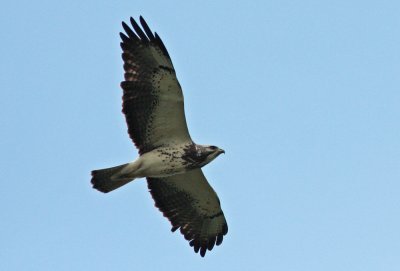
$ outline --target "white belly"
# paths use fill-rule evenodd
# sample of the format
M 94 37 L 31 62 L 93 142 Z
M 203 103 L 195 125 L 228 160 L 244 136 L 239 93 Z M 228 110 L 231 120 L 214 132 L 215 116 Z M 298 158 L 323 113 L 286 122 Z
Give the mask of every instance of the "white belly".
M 187 169 L 184 165 L 183 160 L 179 152 L 165 151 L 158 149 L 149 152 L 142 155 L 135 161 L 129 165 L 127 169 L 135 178 L 142 177 L 164 177 L 173 175 L 183 173 L 187 171 Z

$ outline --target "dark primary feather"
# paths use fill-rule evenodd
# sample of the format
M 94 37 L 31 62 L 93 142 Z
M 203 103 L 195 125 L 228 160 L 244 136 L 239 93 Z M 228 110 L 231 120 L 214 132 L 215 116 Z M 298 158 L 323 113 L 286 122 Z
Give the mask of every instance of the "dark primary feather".
M 169 54 L 162 40 L 159 36 L 158 33 L 155 32 L 155 37 L 159 44 L 160 48 L 167 57 L 170 58 Z
M 166 49 L 158 34 L 154 34 L 141 16 L 140 21 L 144 31 L 132 17 L 130 20 L 133 30 L 124 22 L 121 24 L 127 34 L 120 33 L 121 38 L 122 58 L 124 62 L 125 77 L 125 81 L 121 82 L 121 86 L 124 90 L 123 95 L 123 107 L 122 111 L 125 115 L 128 127 L 128 132 L 138 149 L 140 154 L 142 154 L 171 141 L 177 142 L 182 141 L 191 141 L 185 120 L 182 91 L 176 77 L 172 62 Z
M 137 35 L 133 32 L 125 22 L 122 22 L 122 25 L 126 33 L 129 37 L 130 38 L 136 41 L 139 39 Z M 124 40 L 125 44 L 126 43 L 130 42 L 128 40 Z M 122 34 L 123 36 L 123 33 L 119 33 Z
M 150 40 L 154 40 L 155 38 L 152 32 L 146 22 L 143 18 L 144 17 L 140 16 L 140 22 L 142 26 L 145 31 L 146 35 L 148 36 Z
M 131 24 L 133 27 L 135 31 L 141 39 L 142 41 L 147 42 L 149 41 L 149 37 L 146 36 L 140 27 L 132 17 L 130 19 Z
M 216 194 L 207 181 L 200 168 L 183 174 L 176 175 L 165 178 L 147 178 L 150 191 L 155 202 L 155 206 L 169 219 L 172 225 L 172 231 L 179 229 L 196 253 L 200 251 L 201 256 L 204 256 L 207 250 L 211 250 L 216 245 L 220 245 L 223 240 L 223 236 L 227 234 L 228 228 L 224 215 L 221 209 L 219 200 Z

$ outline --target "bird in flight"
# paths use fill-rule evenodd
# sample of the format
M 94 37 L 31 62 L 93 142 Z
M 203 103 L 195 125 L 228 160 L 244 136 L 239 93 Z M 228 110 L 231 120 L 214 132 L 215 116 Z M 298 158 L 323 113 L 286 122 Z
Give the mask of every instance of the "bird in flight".
M 129 135 L 138 149 L 139 157 L 133 162 L 106 169 L 93 170 L 91 182 L 94 188 L 105 193 L 112 191 L 138 178 L 146 177 L 149 190 L 155 202 L 155 205 L 172 224 L 172 232 L 179 229 L 196 253 L 200 252 L 202 257 L 216 245 L 220 245 L 228 231 L 228 227 L 217 195 L 206 179 L 201 168 L 225 151 L 213 145 L 200 145 L 193 142 L 188 131 L 184 110 L 184 100 L 182 90 L 177 78 L 171 59 L 162 41 L 157 33 L 152 32 L 144 19 L 140 17 L 141 28 L 134 19 L 130 18 L 131 27 L 122 22 L 125 34 L 120 32 L 122 53 L 122 58 L 124 62 L 124 79 L 121 83 L 123 94 L 122 112 L 125 116 Z

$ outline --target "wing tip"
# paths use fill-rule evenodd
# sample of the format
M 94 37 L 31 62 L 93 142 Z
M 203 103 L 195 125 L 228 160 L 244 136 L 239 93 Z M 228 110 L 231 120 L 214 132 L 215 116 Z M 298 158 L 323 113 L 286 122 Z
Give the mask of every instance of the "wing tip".
M 164 44 L 159 35 L 151 30 L 146 21 L 141 14 L 139 17 L 140 26 L 136 20 L 131 16 L 129 20 L 131 27 L 124 21 L 121 22 L 123 28 L 125 32 L 129 38 L 128 42 L 135 42 L 130 45 L 138 45 L 139 42 L 145 45 L 151 44 L 159 48 L 166 57 L 171 61 L 169 54 Z M 123 42 L 127 43 L 126 41 Z

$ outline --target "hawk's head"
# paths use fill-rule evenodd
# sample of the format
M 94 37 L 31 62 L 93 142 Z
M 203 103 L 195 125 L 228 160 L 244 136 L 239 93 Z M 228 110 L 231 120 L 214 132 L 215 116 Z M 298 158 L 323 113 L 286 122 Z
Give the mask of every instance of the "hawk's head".
M 207 163 L 211 162 L 213 160 L 218 156 L 223 153 L 225 153 L 226 152 L 222 149 L 215 146 L 209 145 L 211 146 L 205 145 L 203 145 L 203 150 L 201 151 L 208 155 L 207 156 L 206 160 L 208 161 Z
M 199 160 L 201 160 L 200 165 L 201 167 L 209 163 L 216 158 L 216 157 L 225 152 L 224 150 L 219 148 L 215 146 L 209 145 L 196 145 L 197 153 L 196 151 L 198 158 L 199 156 Z
M 182 158 L 188 162 L 190 167 L 196 168 L 201 167 L 207 164 L 213 160 L 222 153 L 225 153 L 225 151 L 215 146 L 209 145 L 201 145 L 193 144 L 189 146 L 184 150 L 185 152 Z

